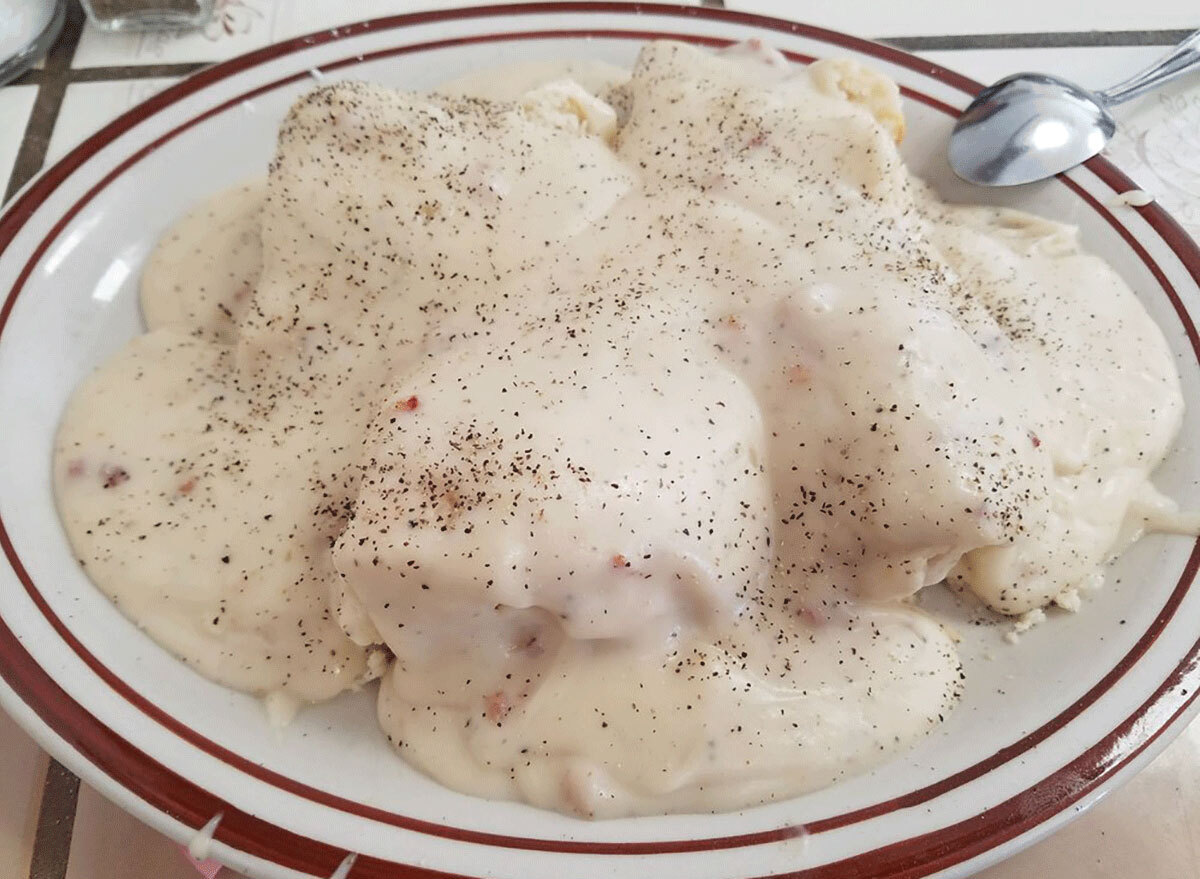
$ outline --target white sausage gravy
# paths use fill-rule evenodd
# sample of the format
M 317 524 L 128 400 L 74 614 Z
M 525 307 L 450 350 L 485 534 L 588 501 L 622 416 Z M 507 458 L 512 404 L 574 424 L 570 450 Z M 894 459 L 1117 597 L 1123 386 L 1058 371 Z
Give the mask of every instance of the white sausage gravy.
M 920 739 L 953 708 L 964 680 L 950 635 L 908 601 L 921 588 L 949 578 L 1004 615 L 1075 603 L 1110 558 L 1147 528 L 1191 529 L 1148 481 L 1181 424 L 1180 385 L 1163 336 L 1123 281 L 1099 258 L 1080 252 L 1073 229 L 1015 211 L 944 205 L 905 170 L 896 147 L 904 128 L 896 84 L 847 60 L 794 68 L 760 45 L 720 54 L 667 42 L 646 45 L 631 73 L 582 65 L 488 73 L 423 96 L 350 81 L 319 88 L 299 100 L 284 121 L 266 180 L 222 193 L 181 221 L 161 242 L 142 275 L 147 331 L 79 386 L 61 422 L 54 465 L 60 511 L 79 559 L 98 586 L 150 635 L 206 676 L 285 706 L 325 700 L 379 677 L 379 723 L 402 757 L 457 790 L 593 817 L 731 809 L 793 796 L 877 764 Z

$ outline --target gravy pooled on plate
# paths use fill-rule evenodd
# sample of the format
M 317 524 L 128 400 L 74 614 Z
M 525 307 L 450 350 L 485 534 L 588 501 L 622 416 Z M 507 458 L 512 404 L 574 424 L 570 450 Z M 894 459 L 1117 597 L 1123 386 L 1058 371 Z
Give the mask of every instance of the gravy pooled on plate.
M 922 588 L 949 578 L 1002 614 L 1023 615 L 1096 584 L 1108 559 L 1145 529 L 1171 527 L 1173 506 L 1148 481 L 1178 431 L 1183 400 L 1163 336 L 1122 280 L 1098 258 L 1080 252 L 1073 229 L 1013 211 L 944 205 L 906 172 L 896 147 L 905 127 L 895 84 L 851 61 L 820 61 L 802 70 L 756 45 L 718 55 L 668 41 L 645 46 L 631 75 L 605 68 L 518 71 L 451 85 L 429 97 L 354 82 L 329 85 L 300 98 L 284 121 L 266 182 L 224 193 L 179 223 L 151 258 L 142 282 L 148 330 L 81 385 L 62 419 L 54 467 L 61 513 L 78 556 L 98 586 L 153 637 L 210 678 L 268 698 L 278 712 L 379 679 L 379 723 L 404 758 L 455 789 L 593 817 L 731 809 L 793 796 L 870 767 L 918 741 L 954 707 L 964 679 L 950 635 L 907 601 Z

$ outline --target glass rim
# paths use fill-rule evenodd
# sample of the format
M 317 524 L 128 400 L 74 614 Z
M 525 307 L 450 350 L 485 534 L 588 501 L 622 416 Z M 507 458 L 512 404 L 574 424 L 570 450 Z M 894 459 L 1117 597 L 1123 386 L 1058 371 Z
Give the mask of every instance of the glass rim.
M 7 84 L 34 66 L 37 62 L 50 48 L 58 37 L 64 24 L 66 11 L 66 0 L 53 0 L 54 9 L 45 27 L 24 46 L 15 53 L 6 58 L 0 58 L 0 86 Z

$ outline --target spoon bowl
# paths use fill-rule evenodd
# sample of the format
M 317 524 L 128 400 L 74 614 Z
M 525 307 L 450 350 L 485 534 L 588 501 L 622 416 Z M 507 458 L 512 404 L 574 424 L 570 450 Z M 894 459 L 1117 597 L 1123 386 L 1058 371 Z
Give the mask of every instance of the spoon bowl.
M 1110 108 L 1145 93 L 1181 75 L 1200 68 L 1200 31 L 1195 31 L 1155 64 L 1121 83 L 1103 91 L 1091 91 L 1069 81 L 1048 74 L 1024 73 L 1006 77 L 980 92 L 958 119 L 949 142 L 949 161 L 955 172 L 969 182 L 991 186 L 1012 186 L 1046 179 L 1071 168 L 1098 154 L 1117 130 Z
M 994 186 L 1011 186 L 1043 179 L 1069 169 L 1099 153 L 1115 132 L 1117 124 L 1098 95 L 1071 82 L 1050 75 L 1025 73 L 1006 77 L 981 92 L 957 121 L 950 141 L 949 156 L 954 171 L 972 183 Z

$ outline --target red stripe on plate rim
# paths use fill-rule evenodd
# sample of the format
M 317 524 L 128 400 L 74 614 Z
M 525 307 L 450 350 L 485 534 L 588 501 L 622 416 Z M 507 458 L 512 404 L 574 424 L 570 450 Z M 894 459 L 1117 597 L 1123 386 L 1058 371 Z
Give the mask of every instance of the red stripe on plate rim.
M 192 785 L 125 741 L 74 702 L 30 657 L 0 620 L 0 673 L 44 722 L 88 760 L 161 811 L 199 827 L 218 811 L 227 812 L 216 838 L 238 850 L 296 869 L 333 869 L 345 853 L 254 818 Z M 712 9 L 601 2 L 482 7 L 377 19 L 279 43 L 202 71 L 134 108 L 95 134 L 28 187 L 0 219 L 0 255 L 37 207 L 75 170 L 108 143 L 163 108 L 211 84 L 272 59 L 313 46 L 371 32 L 447 20 L 540 13 L 633 12 L 720 20 L 782 31 L 858 51 L 916 71 L 971 94 L 979 84 L 896 49 L 819 28 L 747 14 Z M 913 877 L 959 862 L 1037 825 L 1078 800 L 1149 745 L 1171 721 L 1164 722 L 1138 744 L 1125 740 L 1128 730 L 1164 700 L 1171 688 L 1166 684 L 1123 725 L 1069 765 L 1021 794 L 966 822 L 794 876 L 826 876 L 825 868 L 855 866 L 857 875 L 879 875 L 871 865 L 897 867 L 896 855 L 907 859 Z M 792 827 L 711 839 L 615 843 L 518 838 L 446 826 L 398 815 L 347 800 L 270 772 L 206 739 L 155 707 L 101 664 L 55 616 L 24 569 L 0 521 L 0 544 L 31 598 L 71 649 L 126 700 L 186 741 L 238 769 L 299 796 L 376 821 L 462 841 L 546 851 L 588 854 L 645 854 L 711 850 L 775 842 L 795 836 L 800 829 Z M 805 825 L 809 833 L 826 831 L 918 804 L 978 777 L 1029 749 L 1074 718 L 1120 678 L 1149 648 L 1181 602 L 1200 563 L 1200 544 L 1196 545 L 1172 596 L 1129 654 L 1077 702 L 1045 726 L 980 763 L 932 785 L 882 803 Z M 68 210 L 39 244 L 0 309 L 1 333 L 23 283 L 55 237 L 90 199 L 141 158 L 190 127 L 246 99 L 307 77 L 307 68 L 206 110 L 129 156 Z M 692 34 L 586 29 L 474 35 L 377 51 L 320 66 L 327 71 L 369 60 L 454 45 L 507 40 L 588 36 L 632 39 L 675 38 L 710 45 L 725 45 L 729 40 Z M 1200 359 L 1200 340 L 1188 313 L 1163 272 L 1133 234 L 1078 183 L 1064 175 L 1063 182 L 1106 219 L 1138 255 L 1168 294 Z M 1154 203 L 1139 211 L 1200 283 L 1200 256 L 1190 238 Z M 1104 159 L 1093 159 L 1087 167 L 1118 193 L 1136 186 Z M 957 109 L 912 88 L 903 93 L 944 113 L 956 115 Z M 1197 645 L 1171 678 L 1185 681 L 1196 674 Z M 959 841 L 948 863 L 924 857 L 953 837 Z M 375 875 L 374 859 L 359 858 L 354 875 Z M 377 866 L 393 875 L 400 865 L 377 860 Z M 264 848 L 265 831 L 279 844 Z M 791 59 L 807 63 L 812 58 L 788 52 Z M 1061 784 L 1065 773 L 1075 780 L 1065 790 Z M 1056 794 L 1047 801 L 1043 793 L 1049 784 Z M 419 870 L 405 875 L 441 875 Z M 1189 698 L 1173 717 L 1188 710 Z M 1112 752 L 1119 739 L 1124 750 Z

